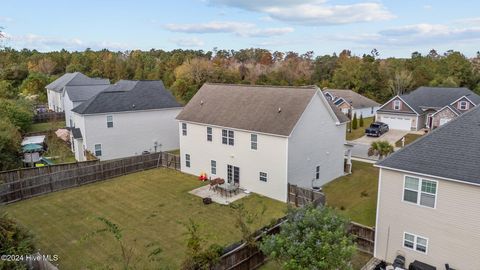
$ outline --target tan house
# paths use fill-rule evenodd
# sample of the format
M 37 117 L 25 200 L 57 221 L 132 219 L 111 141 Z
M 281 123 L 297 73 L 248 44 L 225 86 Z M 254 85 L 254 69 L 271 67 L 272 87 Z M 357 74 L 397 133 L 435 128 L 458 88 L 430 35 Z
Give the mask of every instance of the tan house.
M 480 108 L 475 108 L 411 144 L 375 165 L 380 169 L 379 175 L 375 246 L 374 256 L 391 264 L 398 254 L 406 258 L 406 266 L 415 261 L 433 266 L 437 269 L 480 269 L 480 123 Z
M 467 88 L 422 87 L 421 87 L 407 94 L 394 97 L 379 108 L 376 115 L 376 120 L 383 122 L 389 125 L 390 129 L 407 130 L 419 130 L 423 128 L 434 129 L 446 123 L 456 117 L 466 112 L 480 104 L 480 96 L 476 94 Z

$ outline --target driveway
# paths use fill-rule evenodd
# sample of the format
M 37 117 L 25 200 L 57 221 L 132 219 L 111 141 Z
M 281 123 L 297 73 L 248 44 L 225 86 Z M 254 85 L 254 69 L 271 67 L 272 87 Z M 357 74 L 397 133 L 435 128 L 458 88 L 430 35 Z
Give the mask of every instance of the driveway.
M 364 136 L 358 139 L 351 141 L 352 143 L 356 144 L 371 145 L 372 142 L 377 141 L 382 141 L 387 140 L 390 144 L 395 145 L 395 143 L 401 139 L 407 134 L 411 132 L 410 131 L 398 130 L 391 129 L 393 130 L 390 130 L 386 133 L 379 137 L 372 137 Z

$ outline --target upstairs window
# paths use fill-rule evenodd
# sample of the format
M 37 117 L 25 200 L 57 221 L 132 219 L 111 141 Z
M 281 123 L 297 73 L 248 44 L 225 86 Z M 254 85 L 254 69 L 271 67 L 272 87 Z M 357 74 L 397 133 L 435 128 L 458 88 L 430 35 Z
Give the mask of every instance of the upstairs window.
M 113 128 L 113 117 L 112 115 L 108 115 L 107 118 L 107 128 Z
M 191 165 L 190 156 L 189 154 L 185 154 L 185 165 L 186 167 L 190 167 Z
M 182 123 L 182 135 L 185 136 L 187 135 L 187 124 L 186 123 Z
M 466 101 L 460 101 L 458 105 L 458 109 L 463 110 L 468 110 L 469 108 L 469 103 Z
M 95 156 L 99 157 L 102 156 L 102 148 L 101 144 L 95 144 L 94 146 L 94 150 Z
M 405 232 L 404 235 L 404 241 L 403 246 L 406 248 L 418 251 L 418 252 L 427 253 L 428 241 L 428 239 L 420 236 Z
M 315 179 L 318 180 L 320 179 L 320 166 L 316 166 L 315 173 Z
M 257 134 L 251 134 L 251 149 L 256 150 L 257 150 L 257 138 L 258 138 Z
M 234 144 L 234 131 L 230 130 L 223 129 L 222 132 L 222 144 L 231 145 L 233 146 Z
M 267 173 L 263 172 L 260 172 L 259 175 L 259 180 L 263 182 L 267 182 Z
M 423 206 L 435 208 L 436 199 L 437 191 L 437 182 L 429 180 L 406 176 L 404 183 L 404 188 L 403 201 L 409 202 Z
M 213 136 L 212 133 L 212 129 L 211 127 L 207 127 L 207 141 L 212 141 Z
M 394 100 L 393 105 L 393 109 L 396 110 L 400 110 L 401 108 L 401 101 L 399 100 Z

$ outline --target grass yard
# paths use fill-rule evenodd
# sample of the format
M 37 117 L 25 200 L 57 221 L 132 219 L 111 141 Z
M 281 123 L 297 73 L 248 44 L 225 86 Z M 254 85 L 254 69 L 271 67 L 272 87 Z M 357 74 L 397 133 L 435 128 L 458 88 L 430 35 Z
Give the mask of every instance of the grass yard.
M 57 122 L 52 122 L 38 123 L 32 124 L 32 125 L 29 130 L 29 132 L 46 132 L 52 130 L 56 130 L 62 128 L 66 126 L 65 121 L 55 121 Z
M 326 196 L 327 205 L 335 208 L 341 213 L 353 221 L 368 226 L 373 226 L 375 225 L 378 176 L 378 169 L 372 166 L 373 164 L 355 161 L 353 161 L 353 174 L 341 177 L 329 183 L 322 188 Z
M 175 149 L 177 150 L 172 150 L 166 152 L 176 155 L 180 155 L 180 149 Z
M 359 270 L 369 261 L 372 256 L 369 254 L 361 252 L 357 252 L 353 257 L 352 260 L 352 265 L 354 270 Z M 277 270 L 281 269 L 281 266 L 277 261 L 271 260 L 264 265 L 259 268 L 261 270 Z
M 71 150 L 68 144 L 66 143 L 56 136 L 54 132 L 50 132 L 47 137 L 47 139 L 48 151 L 42 156 L 47 157 L 51 157 L 53 162 L 58 164 L 61 163 L 67 163 L 76 162 L 76 160 L 74 154 Z
M 405 137 L 405 146 L 411 143 L 419 138 L 423 136 L 424 135 L 408 133 Z M 400 140 L 396 142 L 395 146 L 398 147 L 402 147 L 402 140 Z
M 364 118 L 364 125 L 365 126 L 361 127 L 359 125 L 357 129 L 352 129 L 352 131 L 351 133 L 347 131 L 346 135 L 346 139 L 349 140 L 354 140 L 359 138 L 365 135 L 365 129 L 370 126 L 370 125 L 373 121 L 374 117 L 370 117 L 368 118 Z M 359 123 L 359 119 L 357 119 L 358 121 L 358 125 Z
M 161 168 L 141 172 L 124 176 L 111 180 L 62 191 L 5 206 L 7 212 L 36 235 L 36 244 L 44 254 L 58 254 L 60 269 L 121 269 L 122 264 L 120 247 L 111 234 L 100 234 L 86 238 L 86 236 L 97 230 L 106 228 L 96 217 L 103 217 L 118 225 L 122 232 L 123 239 L 129 248 L 133 248 L 133 260 L 137 269 L 178 269 L 185 255 L 186 246 L 185 223 L 191 218 L 200 225 L 200 233 L 212 243 L 226 245 L 241 239 L 240 230 L 235 227 L 235 209 L 217 204 L 203 205 L 200 198 L 186 193 L 202 185 L 195 177 L 172 170 Z M 255 226 L 260 227 L 283 215 L 286 208 L 286 204 L 253 194 L 241 200 L 247 209 L 259 209 L 264 204 L 267 210 Z M 156 247 L 163 249 L 157 261 L 149 260 L 148 255 Z

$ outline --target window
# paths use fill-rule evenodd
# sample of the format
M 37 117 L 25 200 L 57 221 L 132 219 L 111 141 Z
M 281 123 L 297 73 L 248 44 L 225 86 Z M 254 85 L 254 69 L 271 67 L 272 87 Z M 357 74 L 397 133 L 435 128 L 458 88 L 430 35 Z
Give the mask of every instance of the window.
M 227 182 L 230 183 L 232 182 L 233 178 L 233 166 L 231 165 L 227 165 Z
M 73 120 L 71 118 L 69 119 L 70 127 L 74 127 Z
M 107 128 L 113 128 L 113 116 L 109 115 L 107 117 Z
M 319 180 L 320 178 L 320 166 L 316 166 L 315 177 L 316 180 Z
M 185 165 L 186 167 L 190 167 L 191 165 L 190 159 L 190 155 L 189 154 L 185 154 Z
M 401 108 L 401 101 L 399 100 L 395 100 L 393 106 L 395 111 L 396 110 L 400 110 Z
M 259 175 L 259 180 L 265 182 L 267 182 L 267 173 L 263 172 L 260 172 Z
M 222 132 L 222 144 L 234 145 L 234 131 L 230 130 L 223 129 Z
M 98 156 L 102 156 L 102 149 L 101 144 L 95 144 L 94 147 L 95 156 L 100 157 Z
M 185 136 L 187 135 L 187 124 L 186 123 L 182 123 L 182 135 Z
M 461 110 L 468 110 L 469 106 L 469 103 L 466 101 L 460 101 L 458 107 Z
M 428 240 L 427 238 L 405 232 L 404 235 L 404 247 L 410 249 L 418 251 L 423 253 L 427 253 Z
M 403 200 L 409 202 L 428 207 L 435 208 L 436 195 L 437 191 L 437 182 L 429 180 L 416 178 L 414 177 L 406 176 L 404 183 L 404 189 Z
M 257 134 L 251 134 L 251 149 L 256 150 L 257 150 Z
M 215 160 L 211 160 L 211 173 L 212 175 L 216 175 L 216 162 Z
M 211 127 L 207 127 L 207 141 L 212 141 L 212 129 Z

